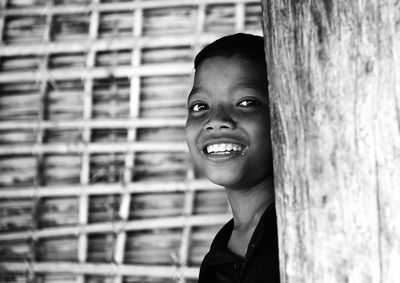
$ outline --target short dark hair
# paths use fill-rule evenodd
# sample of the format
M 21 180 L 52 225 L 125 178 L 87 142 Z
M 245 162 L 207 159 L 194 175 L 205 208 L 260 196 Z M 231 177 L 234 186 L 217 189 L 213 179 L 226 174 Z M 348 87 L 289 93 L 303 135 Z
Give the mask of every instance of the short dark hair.
M 264 65 L 266 70 L 265 56 L 264 43 L 263 37 L 254 35 L 241 33 L 236 33 L 238 34 L 229 35 L 221 38 L 213 42 L 205 47 L 199 52 L 195 58 L 194 63 L 194 67 L 196 71 L 201 64 L 201 63 L 207 59 L 215 57 L 220 57 L 229 58 L 235 55 L 254 62 L 259 63 Z

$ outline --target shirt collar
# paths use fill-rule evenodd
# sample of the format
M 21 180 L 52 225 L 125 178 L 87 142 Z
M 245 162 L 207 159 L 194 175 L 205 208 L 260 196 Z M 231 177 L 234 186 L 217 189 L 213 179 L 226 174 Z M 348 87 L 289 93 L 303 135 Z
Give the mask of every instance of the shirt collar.
M 245 260 L 246 262 L 251 257 L 255 249 L 259 244 L 263 238 L 264 232 L 265 227 L 268 227 L 268 223 L 272 218 L 268 216 L 276 217 L 274 212 L 275 210 L 275 205 L 273 201 L 264 212 L 260 218 L 259 223 L 258 223 L 249 243 L 248 249 Z M 227 252 L 227 245 L 234 227 L 234 222 L 233 218 L 223 226 L 217 234 L 214 239 L 211 245 L 209 254 L 215 256 L 217 253 L 218 255 L 223 251 Z

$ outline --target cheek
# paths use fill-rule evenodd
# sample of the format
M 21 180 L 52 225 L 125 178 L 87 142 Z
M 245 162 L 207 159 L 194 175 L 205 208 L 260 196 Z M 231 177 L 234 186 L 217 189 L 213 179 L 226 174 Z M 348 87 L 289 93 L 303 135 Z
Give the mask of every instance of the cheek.
M 195 147 L 196 140 L 201 129 L 199 125 L 194 121 L 190 119 L 188 119 L 186 123 L 185 130 L 186 142 L 190 150 L 191 149 Z
M 269 120 L 265 113 L 254 113 L 254 115 L 250 115 L 242 117 L 242 120 L 245 125 L 244 127 L 245 127 L 255 135 L 264 136 L 268 136 L 270 131 Z
M 251 127 L 252 137 L 253 138 L 251 138 L 258 149 L 259 150 L 266 151 L 270 151 L 271 145 L 270 131 L 268 123 L 269 122 L 264 119 L 256 121 L 255 122 L 254 120 L 252 124 L 249 124 L 249 127 Z

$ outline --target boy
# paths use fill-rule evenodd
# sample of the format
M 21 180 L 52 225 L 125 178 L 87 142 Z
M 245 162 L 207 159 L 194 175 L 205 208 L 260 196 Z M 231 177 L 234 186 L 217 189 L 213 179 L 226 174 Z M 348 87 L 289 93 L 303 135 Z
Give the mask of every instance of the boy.
M 194 163 L 214 183 L 224 187 L 234 216 L 218 233 L 214 239 L 209 252 L 205 257 L 200 267 L 199 283 L 236 282 L 279 282 L 278 246 L 274 202 L 273 173 L 266 70 L 263 37 L 245 34 L 236 34 L 219 39 L 205 47 L 195 58 L 195 74 L 193 86 L 188 98 L 188 116 L 186 126 L 186 140 Z

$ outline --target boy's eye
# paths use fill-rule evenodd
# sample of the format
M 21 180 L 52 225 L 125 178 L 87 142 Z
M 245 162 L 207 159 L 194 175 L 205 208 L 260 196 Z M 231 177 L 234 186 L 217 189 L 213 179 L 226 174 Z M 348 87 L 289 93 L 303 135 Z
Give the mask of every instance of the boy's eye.
M 244 100 L 238 103 L 238 106 L 247 107 L 252 107 L 259 106 L 260 104 L 260 103 L 254 100 L 249 99 L 245 99 L 247 100 Z
M 197 103 L 193 105 L 189 108 L 189 109 L 194 112 L 198 112 L 203 111 L 208 109 L 208 105 L 207 105 L 203 103 Z

